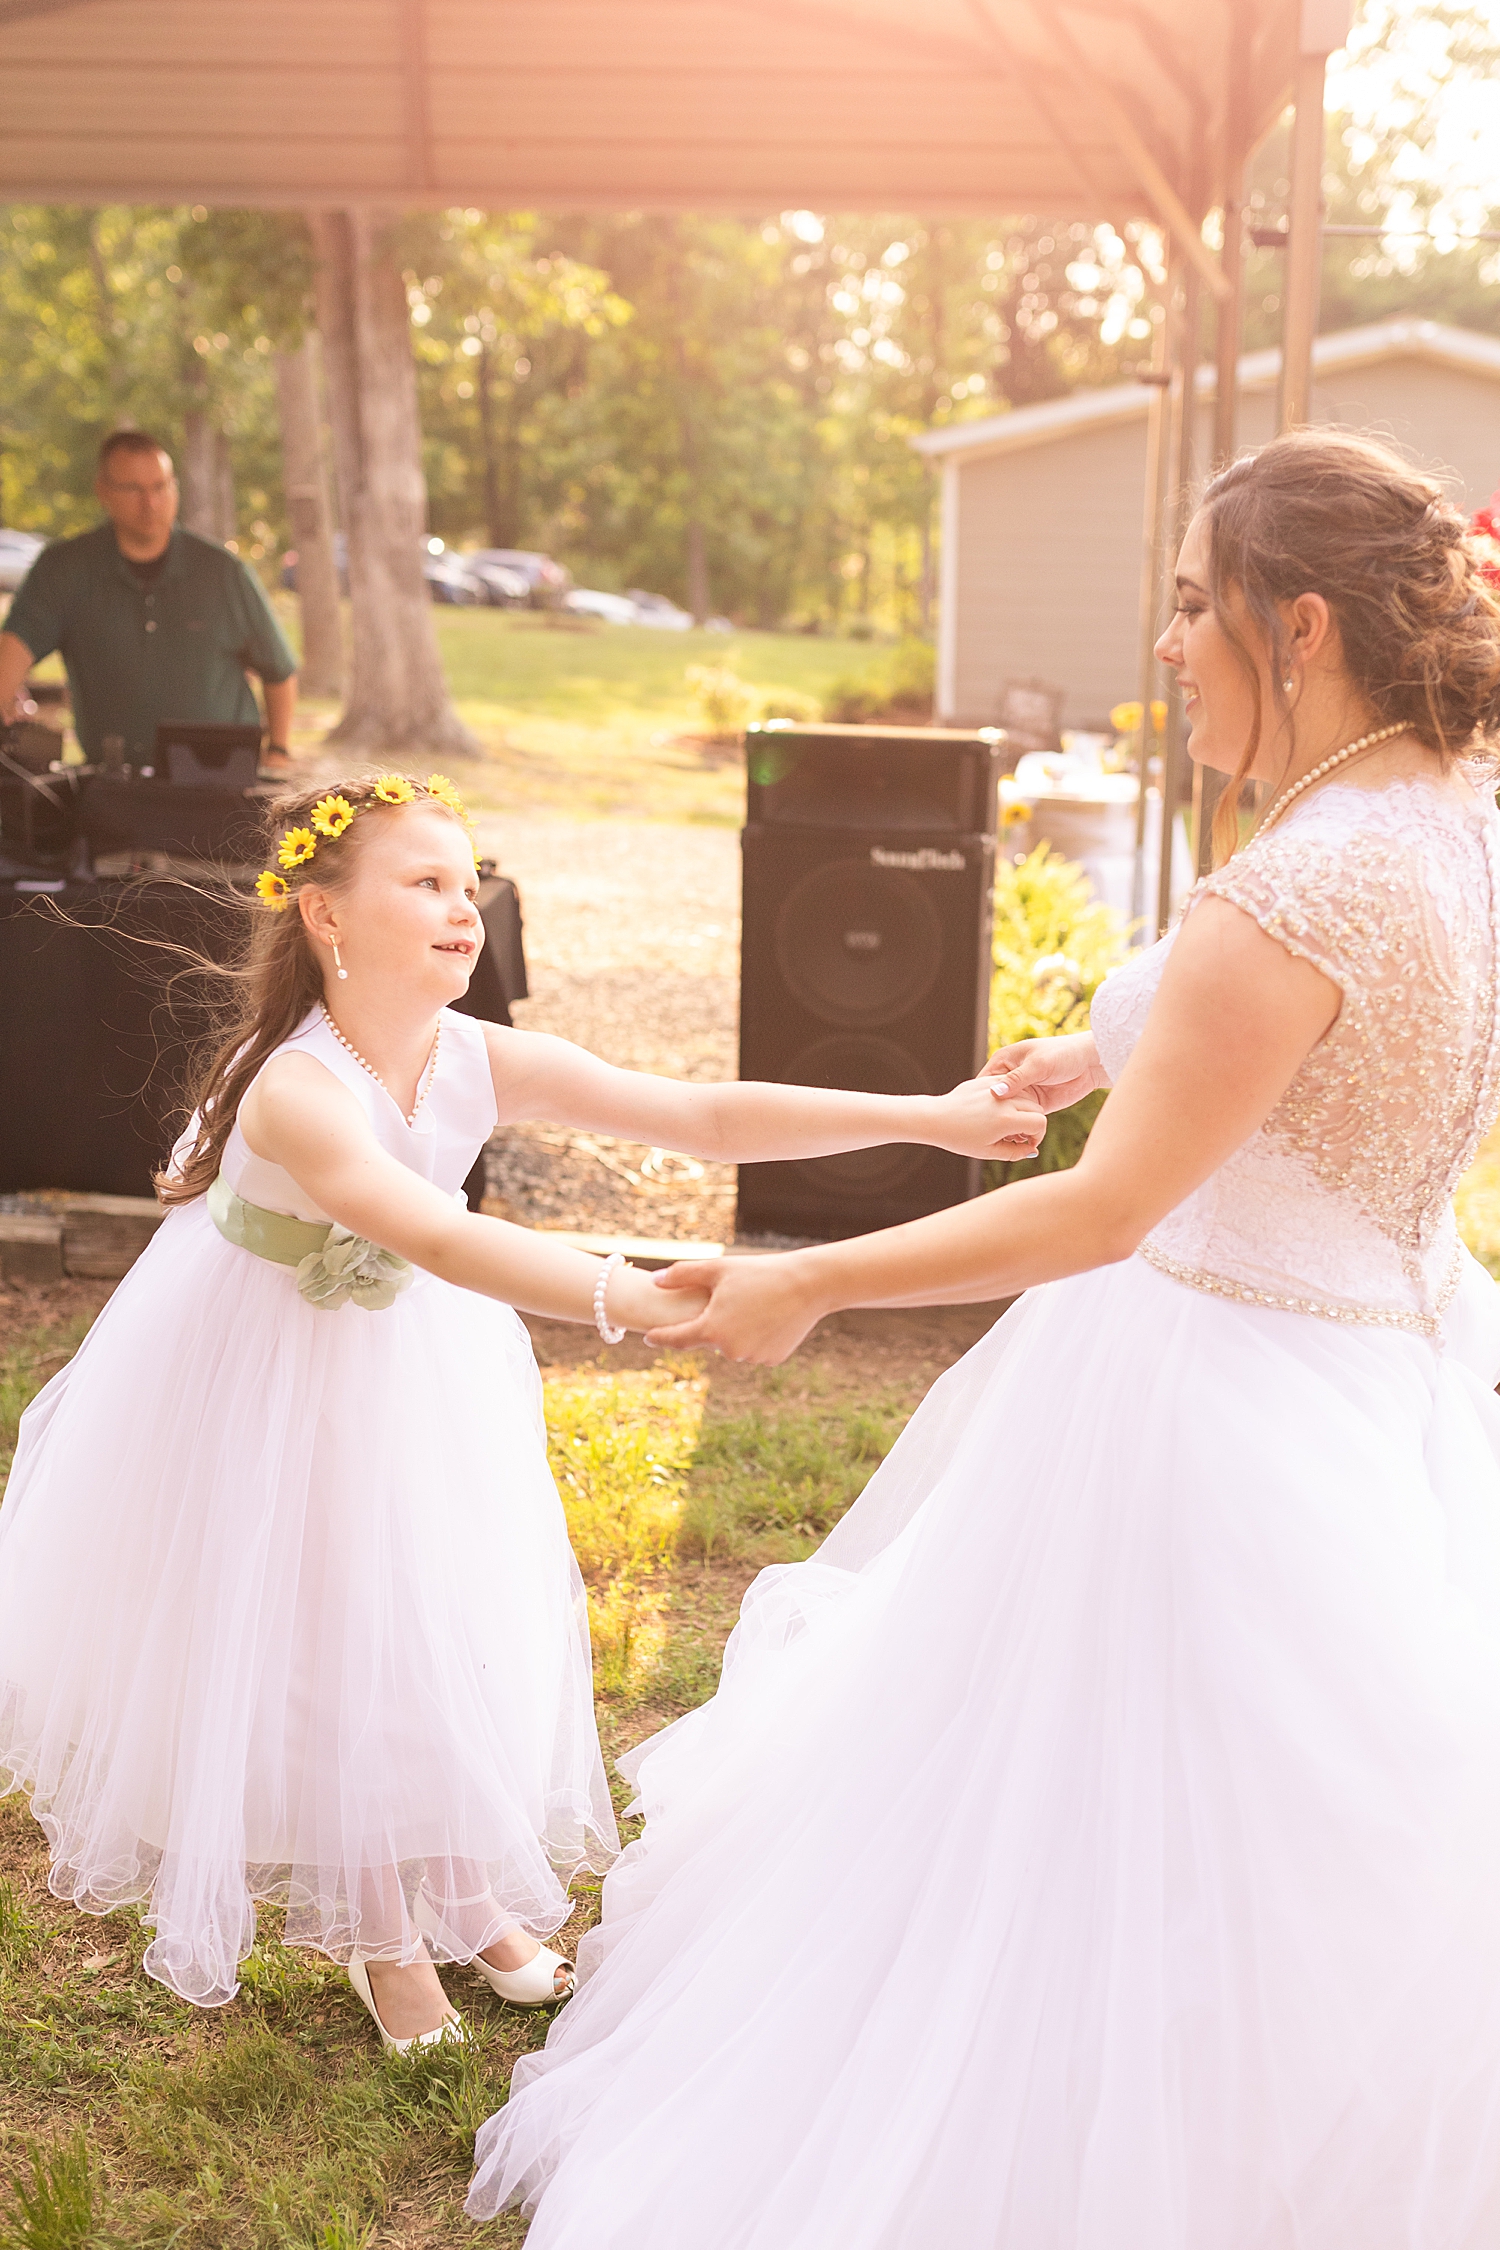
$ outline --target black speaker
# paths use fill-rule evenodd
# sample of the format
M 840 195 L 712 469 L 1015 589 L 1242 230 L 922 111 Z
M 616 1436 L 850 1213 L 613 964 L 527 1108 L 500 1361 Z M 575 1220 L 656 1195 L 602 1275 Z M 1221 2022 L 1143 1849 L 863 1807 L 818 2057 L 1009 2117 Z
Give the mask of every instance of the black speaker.
M 744 833 L 740 1069 L 743 1078 L 899 1094 L 942 1093 L 980 1068 L 986 1052 L 995 848 L 993 835 L 788 826 L 748 826 Z M 747 1164 L 739 1167 L 739 1229 L 830 1239 L 889 1225 L 952 1205 L 981 1191 L 979 1162 L 917 1145 L 890 1145 L 807 1161 Z
M 804 726 L 773 720 L 747 730 L 747 824 L 993 835 L 996 829 L 998 776 L 1009 762 L 1004 731 L 838 725 Z

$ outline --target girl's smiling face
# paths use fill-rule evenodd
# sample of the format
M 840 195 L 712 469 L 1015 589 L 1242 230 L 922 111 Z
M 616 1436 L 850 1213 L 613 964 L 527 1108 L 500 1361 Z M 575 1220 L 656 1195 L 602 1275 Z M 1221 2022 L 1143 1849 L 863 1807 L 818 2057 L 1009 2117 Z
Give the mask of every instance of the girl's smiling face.
M 400 995 L 438 1009 L 464 995 L 485 936 L 477 905 L 478 877 L 468 832 L 461 822 L 433 803 L 420 801 L 395 808 L 363 811 L 347 880 L 327 889 L 304 884 L 300 896 L 305 921 L 323 960 L 327 993 Z M 349 980 L 341 987 L 336 977 L 331 940 L 336 937 Z
M 1175 614 L 1155 646 L 1158 659 L 1176 670 L 1190 729 L 1187 748 L 1194 761 L 1224 773 L 1236 771 L 1255 720 L 1255 696 L 1244 658 L 1227 631 L 1211 599 L 1208 520 L 1199 512 L 1190 522 L 1177 559 Z M 1233 613 L 1238 594 L 1232 596 L 1231 618 L 1254 662 L 1260 685 L 1261 733 L 1250 772 L 1268 777 L 1277 770 L 1272 719 L 1278 708 L 1267 649 L 1261 648 L 1247 618 Z

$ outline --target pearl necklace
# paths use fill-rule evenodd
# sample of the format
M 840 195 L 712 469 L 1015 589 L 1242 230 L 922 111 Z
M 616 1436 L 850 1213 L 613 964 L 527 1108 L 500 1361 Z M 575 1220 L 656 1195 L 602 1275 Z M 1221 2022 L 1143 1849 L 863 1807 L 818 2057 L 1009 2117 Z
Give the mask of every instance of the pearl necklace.
M 409 1127 L 413 1125 L 431 1086 L 437 1065 L 441 1026 L 439 1020 L 428 1060 L 418 1088 L 416 1100 L 411 1111 L 403 1114 Z M 324 1004 L 322 1008 L 323 1019 L 335 1038 L 351 1057 L 389 1094 L 390 1090 L 382 1077 L 344 1034 Z
M 1256 833 L 1263 834 L 1281 817 L 1292 802 L 1321 779 L 1363 751 L 1406 731 L 1405 724 L 1397 723 L 1371 732 L 1344 746 L 1323 760 L 1278 797 L 1258 825 Z

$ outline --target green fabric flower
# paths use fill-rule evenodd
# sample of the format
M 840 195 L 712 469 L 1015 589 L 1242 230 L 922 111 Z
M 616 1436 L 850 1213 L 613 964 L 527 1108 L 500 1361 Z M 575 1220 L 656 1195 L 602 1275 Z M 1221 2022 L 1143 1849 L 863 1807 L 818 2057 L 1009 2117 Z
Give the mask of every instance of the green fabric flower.
M 296 1284 L 305 1301 L 319 1309 L 338 1309 L 350 1301 L 368 1311 L 387 1309 L 413 1281 L 413 1269 L 408 1261 L 335 1224 L 322 1248 L 302 1258 L 296 1268 Z

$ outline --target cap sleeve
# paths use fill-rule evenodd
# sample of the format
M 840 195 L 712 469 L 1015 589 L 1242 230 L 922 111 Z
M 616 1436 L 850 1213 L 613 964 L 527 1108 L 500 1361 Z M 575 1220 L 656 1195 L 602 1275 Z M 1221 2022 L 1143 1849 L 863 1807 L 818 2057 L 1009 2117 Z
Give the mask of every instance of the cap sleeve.
M 1316 966 L 1346 993 L 1366 989 L 1392 967 L 1410 937 L 1415 907 L 1412 858 L 1387 837 L 1366 832 L 1337 843 L 1290 829 L 1252 842 L 1202 884 L 1196 899 L 1219 896 L 1242 910 L 1291 954 Z

